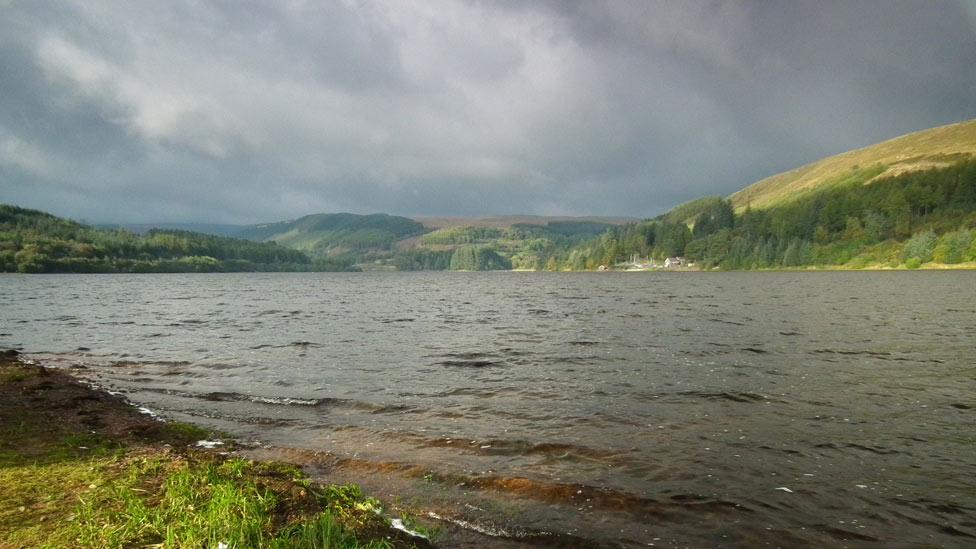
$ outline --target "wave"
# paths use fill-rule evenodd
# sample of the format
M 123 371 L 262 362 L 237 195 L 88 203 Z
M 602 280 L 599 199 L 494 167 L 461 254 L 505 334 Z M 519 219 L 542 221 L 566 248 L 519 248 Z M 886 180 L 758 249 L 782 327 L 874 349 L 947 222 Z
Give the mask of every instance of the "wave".
M 677 397 L 687 397 L 718 401 L 727 401 L 741 403 L 748 403 L 778 401 L 767 395 L 744 391 L 718 391 L 714 392 L 693 390 L 695 391 L 664 392 L 654 393 L 634 393 L 633 398 L 641 401 L 648 402 Z
M 202 393 L 155 387 L 139 387 L 140 391 L 197 400 L 213 402 L 246 402 L 270 406 L 309 408 L 342 408 L 359 410 L 371 414 L 384 414 L 405 413 L 419 411 L 414 407 L 397 404 L 381 404 L 358 400 L 329 397 L 310 398 L 306 397 L 258 395 L 235 392 L 215 391 Z

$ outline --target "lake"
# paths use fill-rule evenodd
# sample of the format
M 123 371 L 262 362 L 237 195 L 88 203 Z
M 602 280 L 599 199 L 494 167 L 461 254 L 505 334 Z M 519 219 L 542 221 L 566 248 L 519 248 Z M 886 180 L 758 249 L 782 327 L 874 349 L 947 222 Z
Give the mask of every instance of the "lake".
M 971 546 L 976 537 L 976 272 L 680 273 L 319 273 L 267 274 L 0 276 L 0 346 L 18 348 L 47 364 L 68 367 L 159 415 L 225 430 L 253 445 L 253 456 L 288 457 L 326 479 L 355 480 L 379 496 L 429 511 L 466 527 L 545 544 L 614 546 L 829 545 L 849 544 Z

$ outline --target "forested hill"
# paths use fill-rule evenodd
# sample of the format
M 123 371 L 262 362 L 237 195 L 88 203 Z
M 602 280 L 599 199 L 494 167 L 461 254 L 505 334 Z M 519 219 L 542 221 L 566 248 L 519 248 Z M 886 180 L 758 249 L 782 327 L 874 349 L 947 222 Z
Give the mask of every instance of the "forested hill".
M 305 216 L 296 220 L 245 227 L 237 236 L 258 241 L 274 241 L 285 246 L 307 252 L 316 256 L 335 255 L 352 251 L 379 250 L 391 250 L 398 240 L 426 232 L 423 224 L 409 218 L 382 214 L 361 215 L 348 213 L 336 213 L 334 214 L 316 214 Z
M 587 218 L 523 216 L 500 216 L 480 218 L 410 218 L 381 214 L 363 215 L 340 213 L 310 215 L 292 221 L 252 226 L 239 233 L 241 237 L 262 241 L 271 241 L 308 253 L 318 263 L 327 262 L 337 269 L 350 265 L 365 270 L 494 270 L 517 269 L 538 270 L 544 268 L 549 257 L 611 229 L 618 223 L 631 220 L 623 218 Z
M 202 272 L 312 270 L 318 267 L 304 253 L 271 243 L 262 243 L 177 230 L 153 230 L 141 236 L 128 231 L 99 229 L 35 210 L 0 204 L 0 272 Z
M 556 259 L 556 269 L 579 269 L 619 263 L 635 254 L 656 259 L 682 255 L 702 268 L 748 269 L 818 267 L 843 268 L 899 268 L 976 266 L 976 120 L 910 135 L 835 157 L 760 182 L 727 198 L 707 197 L 684 204 L 655 219 L 624 226 L 577 247 Z M 873 159 L 891 162 L 874 164 L 850 163 Z
M 154 229 L 163 230 L 174 230 L 192 232 L 211 235 L 228 237 L 239 238 L 239 234 L 248 226 L 227 224 L 196 223 L 164 222 L 162 223 L 136 223 L 114 224 L 98 224 L 92 225 L 96 228 L 114 230 L 123 229 L 136 234 L 144 234 Z

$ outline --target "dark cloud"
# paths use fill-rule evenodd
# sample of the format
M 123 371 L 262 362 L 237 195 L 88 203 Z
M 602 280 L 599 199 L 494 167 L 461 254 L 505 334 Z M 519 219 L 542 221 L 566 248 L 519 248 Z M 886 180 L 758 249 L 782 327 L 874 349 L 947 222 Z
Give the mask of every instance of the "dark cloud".
M 337 2 L 57 2 L 0 0 L 0 199 L 92 221 L 266 221 L 320 211 L 383 211 L 402 214 L 467 215 L 508 213 L 652 215 L 703 194 L 727 194 L 762 177 L 824 156 L 923 128 L 976 117 L 976 13 L 969 4 L 947 1 L 676 2 L 569 0 L 495 3 L 473 1 Z

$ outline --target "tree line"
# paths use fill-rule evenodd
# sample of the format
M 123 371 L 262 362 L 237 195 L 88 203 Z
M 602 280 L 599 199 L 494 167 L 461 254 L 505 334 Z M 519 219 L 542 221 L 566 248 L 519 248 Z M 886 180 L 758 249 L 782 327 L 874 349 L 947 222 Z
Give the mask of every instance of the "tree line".
M 304 253 L 271 243 L 263 243 L 178 230 L 153 230 L 141 236 L 128 231 L 99 229 L 42 212 L 9 205 L 0 205 L 0 272 L 45 273 L 112 272 L 204 272 L 313 270 L 318 268 Z

